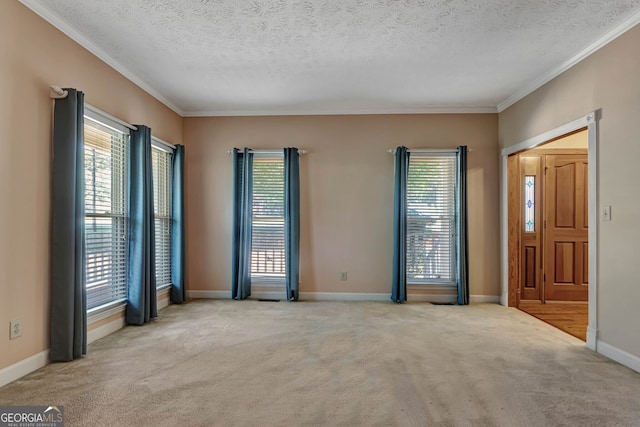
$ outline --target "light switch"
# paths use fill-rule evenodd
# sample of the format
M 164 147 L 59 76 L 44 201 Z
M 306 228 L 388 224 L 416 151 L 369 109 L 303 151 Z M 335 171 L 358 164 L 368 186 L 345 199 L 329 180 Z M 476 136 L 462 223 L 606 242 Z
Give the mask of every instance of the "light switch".
M 611 220 L 611 206 L 604 206 L 602 209 L 602 221 L 606 222 L 610 222 Z

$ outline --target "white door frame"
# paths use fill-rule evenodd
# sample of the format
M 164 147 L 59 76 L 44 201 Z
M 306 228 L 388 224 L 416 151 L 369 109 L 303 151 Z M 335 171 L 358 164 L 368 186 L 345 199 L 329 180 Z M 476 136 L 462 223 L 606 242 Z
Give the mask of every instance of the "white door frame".
M 597 290 L 598 266 L 598 208 L 599 204 L 597 191 L 598 183 L 598 167 L 597 112 L 594 111 L 576 120 L 509 147 L 502 149 L 501 154 L 501 279 L 502 286 L 501 305 L 508 305 L 508 190 L 507 159 L 509 155 L 535 147 L 551 140 L 586 127 L 588 131 L 588 220 L 589 260 L 588 311 L 587 347 L 597 352 L 597 310 L 598 294 Z

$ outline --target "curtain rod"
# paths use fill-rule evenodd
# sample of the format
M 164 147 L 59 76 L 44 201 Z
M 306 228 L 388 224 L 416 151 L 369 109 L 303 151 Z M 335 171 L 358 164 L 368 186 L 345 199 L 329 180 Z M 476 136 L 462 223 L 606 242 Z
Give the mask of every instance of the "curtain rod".
M 67 97 L 68 95 L 68 91 L 64 90 L 58 86 L 54 85 L 50 85 L 50 97 L 53 99 L 63 99 Z
M 137 130 L 137 127 L 116 117 L 97 108 L 85 102 L 85 108 L 90 111 L 97 114 L 102 116 L 110 120 L 123 126 L 133 130 Z
M 126 122 L 89 104 L 85 103 L 85 108 L 92 112 L 102 116 L 110 120 L 123 126 L 133 130 L 137 130 L 137 127 Z M 65 99 L 68 95 L 68 91 L 64 90 L 56 85 L 50 85 L 50 94 L 51 98 L 58 99 Z M 173 150 L 175 150 L 176 146 L 152 135 L 152 140 L 153 140 L 160 145 L 164 146 Z
M 442 154 L 457 153 L 459 149 L 407 149 L 408 152 L 419 153 L 423 153 L 427 154 L 431 153 L 436 154 Z M 395 154 L 396 149 L 388 149 L 387 152 L 391 154 Z M 468 153 L 469 152 L 473 151 L 471 149 L 467 149 Z
M 85 102 L 85 108 L 90 111 L 106 118 L 125 127 L 133 130 L 137 130 L 137 127 L 126 122 Z M 56 85 L 50 85 L 50 97 L 54 99 L 65 99 L 68 95 L 68 91 L 64 90 L 60 87 Z
M 152 136 L 152 142 L 154 142 L 164 146 L 173 150 L 177 149 L 175 148 L 177 147 L 173 144 L 171 144 L 161 139 L 154 136 Z
M 249 153 L 256 154 L 283 154 L 283 149 L 258 149 L 254 150 L 249 150 Z M 297 151 L 300 155 L 305 154 L 309 151 L 302 149 L 301 149 Z M 228 149 L 227 154 L 232 154 L 234 150 L 229 150 Z

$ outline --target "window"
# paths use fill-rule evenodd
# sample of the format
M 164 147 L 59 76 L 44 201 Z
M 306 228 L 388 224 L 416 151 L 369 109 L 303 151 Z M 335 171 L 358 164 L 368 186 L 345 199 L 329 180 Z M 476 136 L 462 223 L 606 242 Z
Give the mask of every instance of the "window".
M 85 192 L 86 262 L 87 309 L 91 309 L 102 305 L 125 300 L 127 296 L 127 259 L 128 255 L 127 234 L 127 190 L 128 146 L 129 136 L 127 132 L 106 125 L 91 117 L 85 116 L 84 127 Z
M 167 286 L 171 284 L 171 218 L 170 214 L 171 204 L 170 178 L 171 153 L 157 147 L 153 145 L 152 150 L 152 165 L 154 200 L 155 250 L 156 284 L 158 288 Z
M 456 285 L 456 228 L 455 224 L 456 160 L 455 155 L 421 155 L 417 153 L 410 155 L 407 185 L 407 282 L 417 284 L 433 284 Z
M 284 230 L 284 159 L 280 157 L 263 157 L 256 154 L 253 161 L 253 190 L 252 213 L 251 272 L 251 278 L 272 279 L 283 279 L 285 275 Z

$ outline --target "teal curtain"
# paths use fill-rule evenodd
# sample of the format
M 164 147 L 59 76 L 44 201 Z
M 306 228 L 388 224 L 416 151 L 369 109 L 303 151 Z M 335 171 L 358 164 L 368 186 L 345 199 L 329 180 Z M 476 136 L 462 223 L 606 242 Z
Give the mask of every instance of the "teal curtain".
M 459 146 L 457 156 L 457 210 L 456 208 L 457 234 L 457 288 L 458 292 L 457 299 L 458 304 L 463 305 L 469 304 L 468 260 L 468 230 L 467 207 L 467 146 Z
M 128 281 L 128 296 L 125 319 L 128 324 L 139 325 L 149 322 L 151 318 L 157 317 L 156 283 L 155 270 L 155 245 L 153 183 L 151 153 L 151 129 L 142 125 L 136 125 L 137 129 L 131 131 L 130 145 L 129 200 L 129 256 Z
M 176 145 L 172 160 L 171 209 L 171 274 L 172 280 L 171 297 L 171 302 L 176 303 L 184 303 L 187 299 L 185 281 L 186 262 L 185 239 L 185 218 L 184 195 L 184 158 L 185 154 L 183 145 Z
M 394 219 L 393 242 L 393 270 L 391 300 L 397 303 L 404 303 L 407 299 L 406 274 L 406 250 L 407 228 L 406 217 L 407 219 L 407 201 L 406 203 L 409 160 L 410 154 L 405 146 L 401 146 L 396 149 L 395 156 L 395 175 L 394 198 Z
M 84 194 L 84 94 L 74 89 L 65 89 L 68 93 L 67 98 L 55 100 L 53 124 L 53 143 L 51 227 L 51 268 L 50 345 L 49 357 L 51 361 L 70 361 L 87 353 L 86 291 Z
M 232 298 L 240 300 L 249 297 L 251 293 L 250 258 L 251 246 L 252 189 L 253 155 L 247 147 L 241 152 L 234 147 L 233 154 L 233 166 L 234 170 L 233 185 L 233 218 L 232 241 Z
M 285 247 L 286 291 L 287 299 L 291 301 L 297 301 L 299 296 L 299 257 L 300 235 L 300 214 L 299 210 L 300 204 L 299 161 L 299 154 L 297 148 L 284 148 L 285 209 Z

